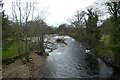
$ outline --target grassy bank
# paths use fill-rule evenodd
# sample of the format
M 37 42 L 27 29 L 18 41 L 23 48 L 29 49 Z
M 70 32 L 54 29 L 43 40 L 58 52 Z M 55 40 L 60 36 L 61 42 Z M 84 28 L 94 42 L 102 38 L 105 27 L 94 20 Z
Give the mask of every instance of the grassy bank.
M 17 51 L 18 46 L 19 45 L 15 43 L 17 42 L 11 41 L 9 42 L 3 46 L 2 55 L 1 55 L 3 59 L 5 59 L 19 55 L 18 54 L 18 49 Z M 23 41 L 20 43 L 23 45 L 19 47 L 22 48 L 21 54 L 22 53 L 24 53 L 26 48 L 26 45 L 25 41 Z M 31 46 L 30 44 L 29 47 Z

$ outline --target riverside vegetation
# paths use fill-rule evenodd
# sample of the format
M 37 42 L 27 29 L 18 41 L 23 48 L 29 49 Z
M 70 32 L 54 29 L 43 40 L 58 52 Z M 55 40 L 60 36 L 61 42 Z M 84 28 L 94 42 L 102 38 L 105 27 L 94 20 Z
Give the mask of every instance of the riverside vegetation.
M 101 12 L 101 9 L 98 10 L 93 7 L 88 7 L 87 10 L 83 11 L 77 11 L 75 15 L 74 14 L 74 19 L 71 19 L 70 24 L 62 24 L 57 28 L 56 28 L 52 26 L 48 26 L 47 23 L 44 22 L 44 19 L 40 18 L 40 16 L 29 21 L 28 19 L 30 16 L 29 17 L 29 12 L 26 11 L 24 18 L 25 19 L 22 23 L 22 19 L 23 16 L 20 10 L 17 11 L 21 14 L 19 15 L 17 15 L 15 10 L 13 9 L 16 7 L 18 7 L 16 9 L 23 9 L 19 6 L 21 5 L 15 6 L 14 5 L 18 5 L 16 3 L 12 3 L 15 4 L 11 6 L 13 6 L 12 10 L 14 17 L 13 15 L 13 20 L 10 20 L 8 15 L 4 13 L 6 12 L 4 11 L 3 10 L 1 14 L 2 16 L 2 51 L 3 65 L 4 63 L 4 59 L 10 59 L 17 55 L 21 61 L 25 64 L 26 64 L 31 61 L 29 61 L 30 50 L 34 50 L 38 44 L 38 46 L 37 48 L 43 53 L 45 52 L 44 41 L 45 34 L 46 35 L 53 34 L 68 35 L 74 38 L 79 41 L 92 51 L 96 56 L 103 58 L 103 59 L 108 65 L 113 67 L 116 72 L 120 72 L 120 53 L 119 55 L 120 49 L 120 1 L 118 2 L 108 2 L 104 4 L 101 5 L 106 6 L 107 10 L 108 14 L 109 12 L 110 17 L 103 21 L 102 24 L 103 25 L 98 25 L 98 21 L 100 21 L 100 17 L 98 13 Z M 31 10 L 34 12 L 34 8 L 33 8 L 30 6 L 35 6 L 32 2 L 26 7 L 31 7 Z M 38 37 L 38 41 L 34 42 L 32 42 L 33 37 Z M 33 17 L 33 14 L 31 14 L 31 17 Z M 17 17 L 14 16 L 16 15 Z M 87 19 L 86 17 L 87 15 Z M 29 40 L 28 38 L 29 36 Z

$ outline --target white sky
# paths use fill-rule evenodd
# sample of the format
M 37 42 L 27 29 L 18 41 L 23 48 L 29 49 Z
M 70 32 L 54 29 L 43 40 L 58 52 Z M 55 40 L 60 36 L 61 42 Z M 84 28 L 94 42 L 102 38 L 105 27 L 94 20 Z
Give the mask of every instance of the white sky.
M 40 4 L 40 6 L 47 9 L 47 14 L 45 18 L 45 23 L 46 21 L 48 25 L 58 26 L 63 23 L 68 22 L 67 20 L 72 16 L 74 15 L 75 11 L 79 10 L 83 10 L 87 7 L 93 4 L 96 0 L 37 0 Z M 10 3 L 11 5 L 10 1 L 12 0 L 4 0 L 4 5 L 5 3 L 4 8 L 6 13 L 8 14 L 12 13 L 10 11 Z
M 40 0 L 44 3 L 41 3 L 48 7 L 48 15 L 46 17 L 45 21 L 50 25 L 58 26 L 59 25 L 63 23 L 68 22 L 67 19 L 68 19 L 72 16 L 74 15 L 75 11 L 79 10 L 83 10 L 88 6 L 92 5 L 95 0 Z

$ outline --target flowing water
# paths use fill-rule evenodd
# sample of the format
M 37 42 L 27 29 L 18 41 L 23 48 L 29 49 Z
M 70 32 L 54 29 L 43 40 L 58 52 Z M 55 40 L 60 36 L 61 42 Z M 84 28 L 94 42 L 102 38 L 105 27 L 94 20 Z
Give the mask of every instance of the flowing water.
M 85 51 L 86 50 L 84 46 L 80 43 L 76 41 L 72 38 L 68 36 L 64 36 L 64 37 L 62 36 L 60 37 L 64 38 L 66 44 L 62 43 L 58 43 L 54 41 L 60 36 L 55 36 L 53 37 L 51 37 L 49 41 L 50 41 L 54 43 L 54 45 L 48 45 L 49 47 L 53 47 L 53 46 L 57 48 L 48 54 L 50 55 L 47 58 L 45 66 L 35 74 L 34 75 L 33 77 L 38 78 L 95 78 L 93 77 L 98 78 L 109 78 L 112 74 L 112 68 L 111 68 L 107 66 L 106 65 L 106 64 L 99 59 L 94 56 L 95 55 L 90 54 L 86 54 Z M 46 51 L 48 51 L 47 48 Z

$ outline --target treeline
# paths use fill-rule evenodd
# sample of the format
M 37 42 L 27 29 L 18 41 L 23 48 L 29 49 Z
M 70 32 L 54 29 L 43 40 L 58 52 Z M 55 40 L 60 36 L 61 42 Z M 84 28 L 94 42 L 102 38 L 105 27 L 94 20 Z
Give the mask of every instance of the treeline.
M 105 20 L 104 21 L 102 25 L 98 25 L 99 17 L 99 11 L 92 9 L 94 8 L 89 8 L 85 11 L 77 11 L 75 15 L 74 20 L 72 19 L 71 23 L 70 25 L 66 24 L 61 24 L 58 29 L 59 33 L 61 34 L 65 34 L 69 35 L 77 40 L 81 42 L 96 55 L 99 57 L 103 58 L 106 62 L 115 66 L 120 67 L 120 53 L 119 55 L 120 49 L 120 1 L 118 2 L 108 2 L 104 4 L 106 6 L 107 10 L 106 12 L 109 13 L 110 17 Z

